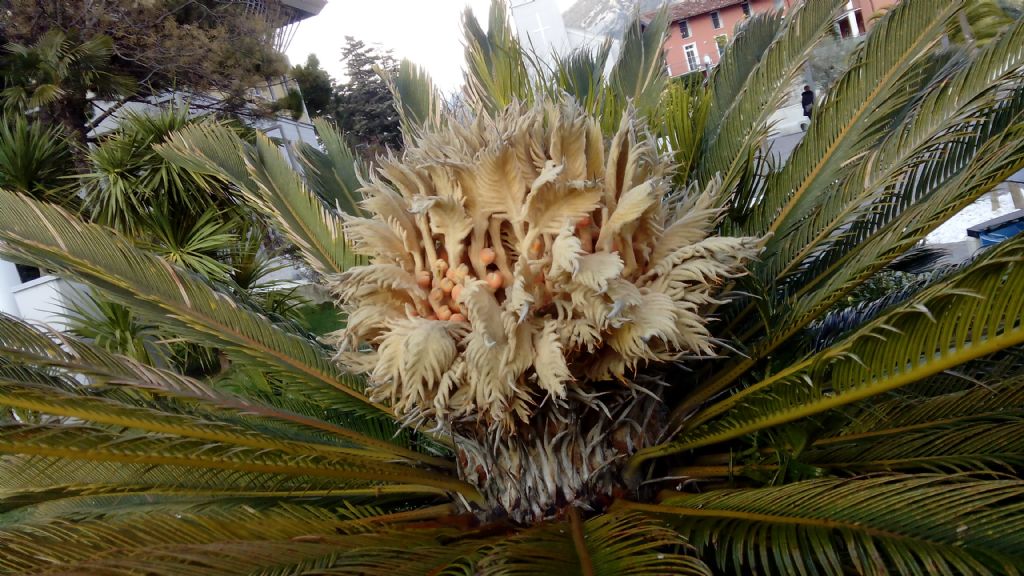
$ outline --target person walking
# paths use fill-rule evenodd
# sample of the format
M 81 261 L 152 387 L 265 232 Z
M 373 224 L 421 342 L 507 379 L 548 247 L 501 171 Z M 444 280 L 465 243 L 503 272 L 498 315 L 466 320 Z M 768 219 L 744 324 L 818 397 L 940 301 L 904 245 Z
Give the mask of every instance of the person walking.
M 805 85 L 801 97 L 801 102 L 803 110 L 803 115 L 810 119 L 814 101 L 814 94 L 809 85 Z

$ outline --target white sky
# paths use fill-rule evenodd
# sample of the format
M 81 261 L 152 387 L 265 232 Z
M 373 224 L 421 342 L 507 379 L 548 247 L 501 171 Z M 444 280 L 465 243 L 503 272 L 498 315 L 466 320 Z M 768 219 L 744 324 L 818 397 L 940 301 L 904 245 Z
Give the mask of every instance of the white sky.
M 466 6 L 470 6 L 485 28 L 490 0 L 329 0 L 319 15 L 302 21 L 286 53 L 293 64 L 304 63 L 308 54 L 315 53 L 319 59 L 322 67 L 337 79 L 343 77 L 343 67 L 340 61 L 341 49 L 345 42 L 345 36 L 352 36 L 369 44 L 379 44 L 382 48 L 391 49 L 397 59 L 407 58 L 426 68 L 439 88 L 449 93 L 461 86 L 463 54 L 461 15 Z M 575 0 L 556 0 L 563 11 Z

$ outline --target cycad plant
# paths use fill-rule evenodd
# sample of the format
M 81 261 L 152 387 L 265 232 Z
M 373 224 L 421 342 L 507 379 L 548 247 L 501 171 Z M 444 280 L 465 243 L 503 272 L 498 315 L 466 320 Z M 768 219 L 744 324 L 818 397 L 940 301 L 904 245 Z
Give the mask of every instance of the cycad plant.
M 1013 23 L 981 46 L 957 31 L 968 3 L 956 0 L 906 0 L 879 21 L 820 105 L 801 143 L 783 164 L 770 151 L 768 120 L 845 1 L 808 0 L 797 11 L 751 17 L 705 84 L 668 82 L 660 62 L 665 14 L 627 32 L 619 60 L 605 79 L 606 49 L 577 52 L 540 71 L 523 55 L 497 2 L 486 32 L 467 15 L 467 113 L 448 114 L 423 71 L 405 63 L 393 84 L 407 139 L 404 151 L 366 174 L 336 135 L 326 135 L 324 151 L 305 148 L 303 176 L 292 170 L 274 143 L 260 136 L 251 144 L 218 125 L 185 126 L 159 152 L 183 170 L 233 182 L 235 198 L 270 216 L 334 293 L 347 326 L 321 342 L 285 318 L 266 316 L 211 282 L 101 226 L 13 192 L 0 192 L 0 252 L 64 272 L 183 338 L 222 350 L 247 376 L 201 380 L 109 352 L 94 343 L 0 317 L 0 403 L 7 407 L 0 429 L 0 568 L 14 574 L 1014 574 L 1024 565 L 1024 324 L 1024 239 L 1011 239 L 875 302 L 836 309 L 853 291 L 899 261 L 935 227 L 1024 166 L 1024 23 Z

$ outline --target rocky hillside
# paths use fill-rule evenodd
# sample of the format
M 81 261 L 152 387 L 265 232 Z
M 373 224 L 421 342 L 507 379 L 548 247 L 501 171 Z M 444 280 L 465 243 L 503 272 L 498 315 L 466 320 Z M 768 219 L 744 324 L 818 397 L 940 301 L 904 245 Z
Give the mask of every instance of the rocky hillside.
M 616 38 L 620 37 L 622 33 L 637 11 L 645 12 L 657 9 L 664 0 L 578 0 L 563 14 L 566 27 L 581 29 L 591 33 L 607 35 Z

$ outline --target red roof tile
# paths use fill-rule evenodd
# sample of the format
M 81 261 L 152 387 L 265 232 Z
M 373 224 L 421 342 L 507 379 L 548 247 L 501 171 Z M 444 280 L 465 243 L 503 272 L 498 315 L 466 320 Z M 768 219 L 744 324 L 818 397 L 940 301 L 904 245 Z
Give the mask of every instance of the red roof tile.
M 678 0 L 669 7 L 669 21 L 673 22 L 714 11 L 728 6 L 741 4 L 743 0 Z M 641 21 L 648 24 L 658 12 L 656 11 L 642 15 Z

